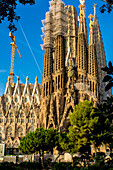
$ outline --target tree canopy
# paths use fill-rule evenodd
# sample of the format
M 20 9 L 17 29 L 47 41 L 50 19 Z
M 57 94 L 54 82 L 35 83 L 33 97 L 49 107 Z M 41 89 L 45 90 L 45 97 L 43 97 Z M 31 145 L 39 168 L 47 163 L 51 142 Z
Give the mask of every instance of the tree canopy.
M 104 13 L 106 10 L 109 14 L 112 10 L 113 8 L 113 0 L 100 0 L 105 2 L 105 4 L 103 4 L 100 8 L 101 13 Z
M 50 150 L 54 148 L 57 144 L 57 137 L 58 133 L 57 130 L 51 128 L 47 129 L 44 129 L 42 126 L 41 128 L 37 128 L 36 131 L 28 133 L 27 134 L 27 135 L 22 138 L 20 142 L 19 150 L 23 153 L 28 154 L 34 153 L 39 151 L 41 154 L 41 152 L 44 153 L 44 151 Z
M 75 106 L 75 108 L 73 112 L 70 116 L 70 121 L 71 125 L 69 128 L 69 133 L 66 134 L 66 133 L 61 134 L 60 141 L 59 143 L 64 150 L 72 154 L 79 152 L 82 154 L 86 154 L 90 151 L 90 147 L 92 143 L 93 144 L 95 148 L 95 154 L 97 153 L 97 149 L 102 143 L 107 144 L 105 143 L 110 143 L 109 140 L 110 140 L 112 144 L 112 140 L 111 131 L 112 133 L 111 119 L 110 114 L 106 114 L 108 113 L 107 108 L 104 111 L 103 109 L 105 106 L 105 104 L 98 105 L 98 107 L 94 108 L 92 102 L 85 100 L 87 101 L 79 102 L 79 104 Z M 106 106 L 110 105 L 106 103 Z
M 18 148 L 19 148 L 20 152 L 26 154 L 30 154 L 39 152 L 41 157 L 42 157 L 42 166 L 44 166 L 44 151 L 51 151 L 54 147 L 58 145 L 58 134 L 57 130 L 51 128 L 47 129 L 44 129 L 42 126 L 41 128 L 37 128 L 36 131 L 28 133 L 27 134 L 27 135 L 23 137 L 20 141 L 20 144 Z
M 98 117 L 92 117 L 92 115 L 93 103 L 89 101 L 85 101 L 83 102 L 79 102 L 79 104 L 75 106 L 75 108 L 73 112 L 70 116 L 70 121 L 72 126 L 69 127 L 69 137 L 71 141 L 72 141 L 74 145 L 74 150 L 72 151 L 76 150 L 75 151 L 83 152 L 84 149 L 84 153 L 86 150 L 87 152 L 90 145 L 90 141 L 92 133 L 94 129 L 94 126 L 96 126 L 98 122 Z
M 9 27 L 8 27 L 10 31 L 14 32 L 16 29 L 17 31 L 17 29 L 14 23 L 14 20 L 18 21 L 20 18 L 20 16 L 17 16 L 16 11 L 15 13 L 16 8 L 19 3 L 24 5 L 28 4 L 32 5 L 35 4 L 35 0 L 0 0 L 0 23 L 2 23 L 2 21 L 6 18 L 8 19 L 9 23 Z

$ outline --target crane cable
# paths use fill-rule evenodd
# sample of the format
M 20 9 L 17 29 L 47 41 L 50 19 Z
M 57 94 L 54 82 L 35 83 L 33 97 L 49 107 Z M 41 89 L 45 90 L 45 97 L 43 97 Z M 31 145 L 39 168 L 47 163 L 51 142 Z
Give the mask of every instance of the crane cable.
M 26 41 L 30 50 L 33 57 L 38 68 L 42 76 L 41 68 L 40 70 L 40 68 L 35 57 L 33 52 L 28 41 L 24 31 L 19 21 L 18 20 L 19 24 L 19 25 L 23 34 Z

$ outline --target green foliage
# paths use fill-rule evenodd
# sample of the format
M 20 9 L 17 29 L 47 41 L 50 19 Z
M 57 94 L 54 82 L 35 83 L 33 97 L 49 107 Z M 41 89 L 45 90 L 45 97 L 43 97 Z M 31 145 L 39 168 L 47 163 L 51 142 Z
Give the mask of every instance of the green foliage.
M 100 9 L 101 13 L 104 13 L 106 10 L 109 14 L 112 10 L 113 8 L 113 0 L 103 0 L 101 1 L 107 2 L 101 6 Z
M 35 140 L 35 136 L 34 132 L 29 132 L 31 133 L 27 133 L 27 135 L 22 138 L 20 142 L 20 144 L 18 148 L 21 152 L 21 153 L 28 154 L 34 153 L 36 149 Z
M 69 127 L 69 132 L 68 136 L 71 141 L 72 142 L 74 147 L 73 146 L 72 153 L 78 152 L 84 152 L 88 151 L 90 144 L 90 139 L 92 134 L 91 133 L 93 132 L 94 126 L 96 126 L 98 122 L 98 117 L 94 117 L 93 114 L 92 109 L 93 111 L 93 103 L 89 101 L 85 101 L 83 102 L 79 102 L 79 104 L 75 106 L 75 108 L 73 112 L 70 116 L 70 121 L 72 126 Z
M 37 128 L 35 132 L 31 132 L 26 135 L 26 136 L 22 138 L 20 142 L 19 149 L 22 153 L 29 154 L 37 152 L 37 151 L 42 152 L 53 149 L 57 144 L 58 142 L 58 134 L 57 130 L 51 128 L 49 129 L 44 129 L 42 126 L 41 128 Z
M 110 61 L 108 65 L 108 68 L 107 66 L 101 69 L 107 73 L 108 74 L 104 77 L 103 82 L 108 82 L 108 83 L 105 88 L 105 91 L 107 91 L 111 88 L 113 87 L 113 67 L 111 61 Z
M 68 133 L 64 132 L 60 134 L 59 135 L 59 140 L 58 141 L 60 146 L 56 149 L 63 151 L 64 149 L 65 151 L 70 153 L 71 152 L 73 148 L 73 144 L 69 138 L 68 135 Z
M 39 170 L 42 168 L 41 164 L 37 162 L 38 163 L 30 162 L 22 162 L 18 165 L 21 167 L 27 169 L 34 170 L 38 169 L 36 170 L 40 169 Z
M 73 169 L 71 165 L 71 163 L 65 162 L 58 162 L 60 163 L 56 163 L 53 168 L 52 170 L 68 170 L 66 169 L 71 170 Z
M 72 154 L 79 152 L 83 154 L 84 152 L 85 156 L 86 156 L 89 151 L 90 153 L 90 147 L 91 143 L 94 144 L 95 148 L 95 154 L 98 147 L 99 146 L 103 143 L 105 144 L 109 142 L 107 141 L 112 141 L 112 137 L 110 131 L 111 133 L 113 129 L 111 125 L 111 114 L 107 111 L 111 108 L 110 103 L 112 100 L 108 99 L 110 100 L 106 101 L 106 105 L 105 104 L 98 105 L 97 109 L 93 107 L 93 103 L 87 100 L 82 102 L 79 102 L 79 104 L 75 106 L 75 108 L 73 112 L 70 116 L 70 119 L 71 125 L 69 128 L 69 133 L 65 133 L 59 134 L 59 143 L 62 149 Z M 108 110 L 106 109 L 105 108 L 104 109 L 105 105 L 107 108 L 108 104 L 109 106 Z
M 41 128 L 37 128 L 36 131 L 28 133 L 27 135 L 20 140 L 20 144 L 18 148 L 19 148 L 20 152 L 25 153 L 23 154 L 28 154 L 35 153 L 39 152 L 42 159 L 42 167 L 44 167 L 44 151 L 49 151 L 47 150 L 51 151 L 58 143 L 58 134 L 57 130 L 51 128 L 47 129 L 44 129 L 42 126 Z
M 35 0 L 0 0 L 0 23 L 2 23 L 2 21 L 6 18 L 8 19 L 9 23 L 10 23 L 8 28 L 10 28 L 8 29 L 13 32 L 18 29 L 15 27 L 14 20 L 18 21 L 20 18 L 20 17 L 16 15 L 15 8 L 16 10 L 17 4 L 18 4 L 20 3 L 24 5 L 28 4 L 32 5 L 35 4 Z
M 113 126 L 112 122 L 113 118 L 113 98 L 111 95 L 110 99 L 108 96 L 106 101 L 105 99 L 103 102 L 104 103 L 98 104 L 98 112 L 100 113 L 100 117 L 99 121 L 102 133 L 101 137 L 101 141 L 105 144 L 108 144 L 109 146 L 109 147 L 113 148 L 113 140 L 112 136 Z M 97 129 L 99 129 L 98 126 Z

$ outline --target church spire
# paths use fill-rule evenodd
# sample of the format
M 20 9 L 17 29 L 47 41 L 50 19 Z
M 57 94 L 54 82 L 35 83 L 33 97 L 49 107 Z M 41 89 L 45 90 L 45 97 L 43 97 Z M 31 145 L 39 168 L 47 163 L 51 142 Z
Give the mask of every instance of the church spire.
M 86 11 L 85 0 L 79 0 L 82 5 L 83 5 L 83 9 L 84 17 L 86 17 Z
M 83 5 L 81 4 L 79 5 L 80 11 L 80 18 L 79 29 L 79 33 L 80 33 L 84 32 L 83 21 L 84 14 L 83 9 Z
M 88 18 L 90 19 L 90 25 L 89 23 L 90 30 L 89 41 L 89 45 L 93 44 L 93 23 L 92 18 L 93 20 L 93 15 L 91 13 Z
M 87 32 L 86 19 L 86 13 L 85 0 L 80 0 L 80 4 L 81 3 L 79 6 L 80 10 L 80 16 L 79 29 L 79 34 L 82 33 L 84 33 L 86 41 L 87 46 L 88 44 Z

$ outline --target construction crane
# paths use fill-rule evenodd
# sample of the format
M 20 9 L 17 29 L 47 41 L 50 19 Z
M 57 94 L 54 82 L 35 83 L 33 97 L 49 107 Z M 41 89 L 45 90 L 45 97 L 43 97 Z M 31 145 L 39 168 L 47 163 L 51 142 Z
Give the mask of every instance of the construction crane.
M 22 57 L 16 44 L 15 43 L 15 36 L 12 36 L 14 35 L 10 32 L 9 31 L 9 36 L 12 40 L 13 42 L 10 43 L 12 47 L 11 58 L 11 66 L 9 76 L 10 74 L 10 81 L 13 87 L 13 82 L 14 70 L 14 66 L 15 52 L 15 48 L 16 48 L 21 59 Z

